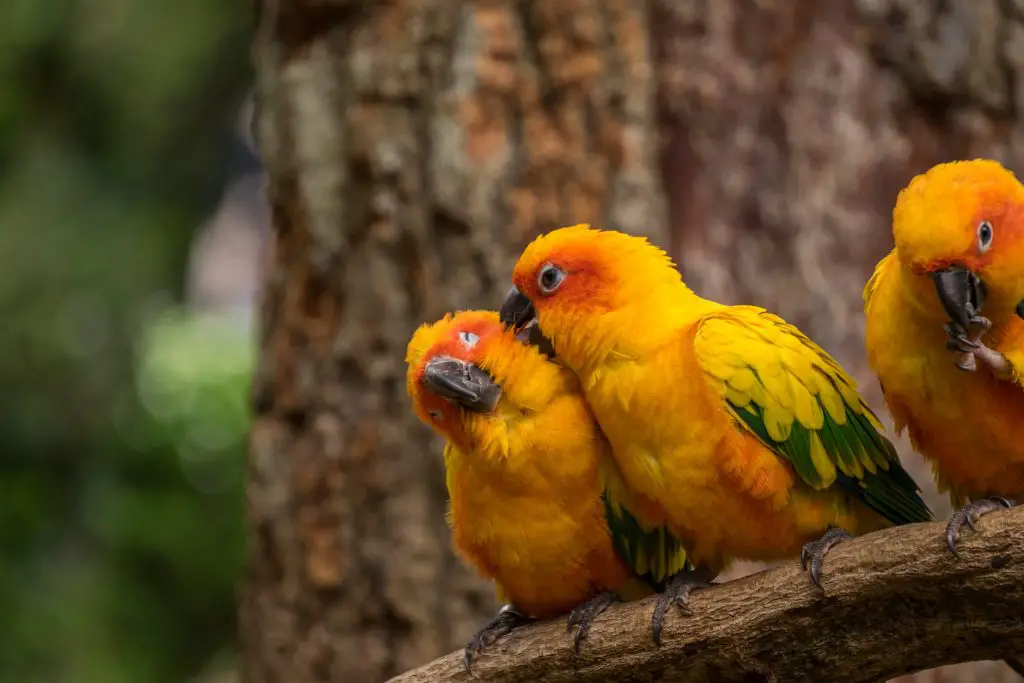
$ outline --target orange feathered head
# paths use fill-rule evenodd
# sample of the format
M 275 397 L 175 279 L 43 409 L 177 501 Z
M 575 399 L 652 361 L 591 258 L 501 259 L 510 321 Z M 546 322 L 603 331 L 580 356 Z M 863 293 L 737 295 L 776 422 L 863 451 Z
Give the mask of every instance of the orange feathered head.
M 513 414 L 518 416 L 540 408 L 558 387 L 557 374 L 565 371 L 546 357 L 545 341 L 537 335 L 534 328 L 523 329 L 516 335 L 499 322 L 498 313 L 491 311 L 460 311 L 419 327 L 412 336 L 407 348 L 407 390 L 418 418 L 449 440 L 467 449 L 474 449 L 474 440 L 485 430 Z
M 500 310 L 502 322 L 517 328 L 536 318 L 544 335 L 553 342 L 555 352 L 577 371 L 581 366 L 600 360 L 600 354 L 623 349 L 631 340 L 652 339 L 651 331 L 655 326 L 647 314 L 650 310 L 669 311 L 680 303 L 688 290 L 669 256 L 644 238 L 615 231 L 595 230 L 586 225 L 577 225 L 554 230 L 537 238 L 522 253 L 513 271 L 513 286 Z
M 939 164 L 915 178 L 899 194 L 893 214 L 893 232 L 898 260 L 911 273 L 916 299 L 939 313 L 938 303 L 950 318 L 964 327 L 984 309 L 986 318 L 999 319 L 1016 313 L 1024 318 L 1024 187 L 1011 172 L 994 160 L 977 159 Z

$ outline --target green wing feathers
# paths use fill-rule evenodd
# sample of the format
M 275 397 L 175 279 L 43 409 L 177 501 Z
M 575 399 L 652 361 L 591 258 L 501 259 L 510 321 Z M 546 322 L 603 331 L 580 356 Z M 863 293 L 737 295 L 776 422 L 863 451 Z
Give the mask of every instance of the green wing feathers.
M 737 422 L 793 465 L 795 472 L 807 485 L 821 490 L 837 484 L 896 525 L 934 519 L 911 476 L 903 469 L 893 446 L 882 433 L 882 426 L 859 394 L 854 383 L 834 359 L 791 324 L 757 307 L 737 306 L 702 320 L 696 336 L 695 349 L 700 363 Z
M 663 526 L 643 523 L 635 505 L 630 505 L 632 498 L 621 479 L 612 462 L 606 461 L 602 470 L 604 485 L 603 500 L 609 529 L 615 550 L 631 570 L 654 590 L 659 592 L 663 590 L 669 578 L 681 570 L 693 570 L 682 542 Z

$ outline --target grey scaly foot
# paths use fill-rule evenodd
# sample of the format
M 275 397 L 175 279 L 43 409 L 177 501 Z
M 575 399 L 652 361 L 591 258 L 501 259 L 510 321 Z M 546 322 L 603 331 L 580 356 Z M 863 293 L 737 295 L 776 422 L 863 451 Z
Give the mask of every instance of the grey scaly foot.
M 983 515 L 1002 509 L 1008 509 L 1015 506 L 1014 501 L 1001 497 L 990 497 L 971 501 L 951 517 L 947 525 L 946 540 L 948 548 L 955 556 L 959 556 L 956 547 L 961 534 L 962 527 L 966 524 L 973 532 L 975 528 L 974 523 Z
M 1003 354 L 988 347 L 983 344 L 979 344 L 979 346 L 973 353 L 974 357 L 978 360 L 987 365 L 995 377 L 1002 380 L 1007 380 L 1011 379 L 1013 374 L 1011 365 L 1007 358 Z
M 980 327 L 976 334 L 968 337 L 965 329 L 956 323 L 951 322 L 944 325 L 947 336 L 946 348 L 961 355 L 954 362 L 959 369 L 969 372 L 976 371 L 978 360 L 988 367 L 996 378 L 1005 380 L 1012 378 L 1012 366 L 1003 354 L 986 346 L 981 340 L 984 335 L 992 326 L 991 321 L 981 316 L 975 316 L 970 322 Z
M 614 592 L 608 591 L 602 591 L 572 610 L 567 621 L 567 632 L 575 626 L 579 626 L 573 641 L 573 651 L 578 653 L 581 643 L 588 633 L 594 620 L 611 605 L 619 601 L 619 597 Z
M 800 560 L 802 569 L 806 571 L 809 566 L 811 582 L 818 588 L 823 590 L 820 581 L 823 561 L 828 552 L 836 545 L 854 536 L 840 528 L 831 526 L 820 539 L 805 544 L 801 552 Z
M 694 590 L 711 587 L 714 573 L 705 568 L 697 568 L 679 572 L 670 578 L 665 590 L 658 597 L 652 619 L 652 631 L 653 639 L 656 645 L 661 646 L 661 634 L 665 617 L 670 605 L 675 605 L 686 615 L 693 614 L 688 606 L 689 597 Z
M 530 623 L 531 619 L 520 612 L 514 605 L 506 604 L 499 611 L 496 617 L 488 623 L 476 633 L 466 646 L 464 652 L 464 663 L 467 673 L 472 674 L 472 663 L 475 657 L 496 641 L 500 637 L 507 634 L 517 627 Z

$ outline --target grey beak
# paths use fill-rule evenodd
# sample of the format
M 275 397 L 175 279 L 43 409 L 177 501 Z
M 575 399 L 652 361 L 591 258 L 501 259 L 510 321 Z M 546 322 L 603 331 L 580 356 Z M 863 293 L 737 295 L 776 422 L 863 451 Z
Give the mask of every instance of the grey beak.
M 536 317 L 536 311 L 532 303 L 517 287 L 513 286 L 506 296 L 499 311 L 499 319 L 505 325 L 517 331 L 522 329 Z
M 985 297 L 985 288 L 983 282 L 972 272 L 965 268 L 957 266 L 935 272 L 931 276 L 939 299 L 944 309 L 952 321 L 964 329 L 968 328 L 971 323 L 980 313 Z
M 437 395 L 450 400 L 473 412 L 486 413 L 494 410 L 502 393 L 502 387 L 495 383 L 489 374 L 475 365 L 449 356 L 438 356 L 429 361 L 424 370 L 423 383 L 428 390 Z

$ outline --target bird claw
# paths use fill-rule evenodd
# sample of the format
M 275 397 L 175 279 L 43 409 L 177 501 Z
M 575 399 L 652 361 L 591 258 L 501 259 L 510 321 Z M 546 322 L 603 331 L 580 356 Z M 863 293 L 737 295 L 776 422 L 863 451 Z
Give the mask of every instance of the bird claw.
M 978 519 L 986 514 L 1002 509 L 1007 509 L 1015 507 L 1015 501 L 999 496 L 980 499 L 970 502 L 954 514 L 947 523 L 946 538 L 947 547 L 954 556 L 958 557 L 957 544 L 960 538 L 962 527 L 966 525 L 972 532 L 976 530 L 975 524 Z
M 978 315 L 974 315 L 969 321 L 970 324 L 978 326 L 982 328 L 983 333 L 988 331 L 992 328 L 992 324 L 991 320 L 986 317 Z
M 1005 355 L 982 344 L 973 353 L 974 357 L 984 363 L 991 371 L 996 378 L 1003 380 L 1012 378 L 1012 367 Z
M 476 633 L 465 647 L 463 661 L 467 674 L 472 675 L 472 663 L 474 658 L 496 642 L 498 638 L 502 637 L 516 628 L 532 621 L 511 604 L 506 604 L 501 608 L 496 616 Z
M 711 581 L 715 574 L 706 568 L 699 567 L 694 569 L 684 570 L 673 575 L 669 580 L 664 590 L 658 597 L 652 619 L 652 633 L 655 644 L 660 647 L 661 643 L 661 635 L 665 617 L 670 605 L 674 605 L 687 616 L 692 616 L 693 612 L 688 605 L 689 598 L 694 590 L 709 588 L 714 585 Z
M 608 591 L 602 591 L 573 609 L 568 617 L 566 631 L 570 631 L 574 626 L 578 626 L 573 643 L 573 652 L 578 654 L 580 645 L 587 635 L 593 622 L 602 613 L 612 604 L 619 601 L 619 597 L 614 592 Z
M 838 527 L 830 527 L 820 539 L 805 544 L 801 550 L 800 559 L 802 570 L 807 571 L 809 566 L 811 583 L 820 589 L 824 590 L 820 583 L 822 565 L 825 557 L 832 548 L 845 540 L 853 538 L 851 534 Z
M 953 361 L 958 369 L 967 372 L 972 372 L 976 371 L 979 360 L 987 366 L 998 379 L 1007 379 L 1011 377 L 1012 371 L 1010 364 L 1004 355 L 988 347 L 980 341 L 982 336 L 993 327 L 990 320 L 982 316 L 973 316 L 969 322 L 982 328 L 973 337 L 969 338 L 965 329 L 959 324 L 952 322 L 944 323 L 943 328 L 947 335 L 946 347 L 949 351 L 961 355 Z
M 978 342 L 969 338 L 965 329 L 956 323 L 948 322 L 942 326 L 947 335 L 946 347 L 950 352 L 966 353 L 970 353 L 979 346 Z

